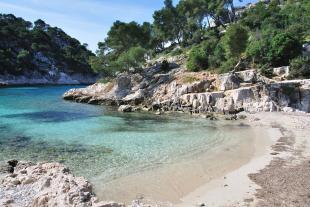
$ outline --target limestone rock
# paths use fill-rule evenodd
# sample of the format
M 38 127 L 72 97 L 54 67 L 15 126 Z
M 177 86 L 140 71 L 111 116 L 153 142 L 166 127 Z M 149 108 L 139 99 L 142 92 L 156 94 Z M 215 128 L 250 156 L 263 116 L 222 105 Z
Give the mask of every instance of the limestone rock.
M 118 109 L 119 112 L 133 112 L 133 107 L 130 105 L 121 105 Z
M 249 83 L 256 83 L 257 81 L 257 71 L 254 69 L 250 69 L 252 70 L 248 70 L 237 72 L 236 74 L 240 79 L 242 82 Z
M 74 177 L 65 166 L 58 163 L 40 163 L 36 164 L 24 162 L 18 162 L 17 166 L 14 169 L 14 174 L 7 174 L 0 183 L 0 206 L 18 207 L 22 206 L 33 207 L 47 207 L 60 206 L 67 207 L 71 206 L 80 207 L 125 207 L 124 205 L 113 202 L 99 202 L 93 193 L 91 184 L 84 178 L 80 177 Z
M 239 88 L 240 86 L 240 81 L 239 77 L 235 74 L 227 73 L 229 74 L 223 74 L 219 76 L 219 89 L 222 91 L 230 90 Z
M 273 68 L 273 74 L 277 76 L 279 76 L 285 78 L 289 76 L 289 71 L 290 67 L 288 66 L 281 66 L 283 67 Z

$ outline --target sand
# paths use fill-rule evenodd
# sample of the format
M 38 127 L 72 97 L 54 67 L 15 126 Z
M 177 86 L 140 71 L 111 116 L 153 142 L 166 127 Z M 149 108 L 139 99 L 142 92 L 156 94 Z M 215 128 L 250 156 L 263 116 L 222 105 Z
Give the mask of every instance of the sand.
M 102 200 L 112 200 L 128 204 L 134 199 L 145 199 L 154 201 L 161 204 L 160 206 L 173 206 L 182 201 L 179 199 L 185 196 L 205 183 L 207 183 L 216 178 L 223 176 L 229 172 L 236 169 L 250 161 L 254 151 L 254 144 L 253 140 L 256 140 L 256 136 L 253 136 L 254 132 L 248 125 L 248 129 L 242 130 L 242 135 L 236 128 L 234 132 L 229 132 L 238 134 L 241 138 L 227 140 L 225 143 L 206 151 L 206 153 L 198 154 L 193 157 L 178 162 L 159 166 L 159 167 L 116 179 L 108 183 L 104 183 L 100 179 L 91 181 L 95 186 L 96 195 Z M 232 124 L 232 121 L 227 121 L 227 124 Z
M 203 204 L 206 206 L 266 206 L 270 207 L 283 206 L 298 206 L 303 207 L 310 206 L 310 128 L 308 127 L 310 123 L 310 116 L 302 114 L 266 113 L 247 115 L 251 125 L 258 130 L 265 129 L 268 133 L 270 144 L 265 149 L 257 146 L 257 142 L 255 145 L 256 152 L 250 162 L 235 170 L 229 173 L 222 178 L 213 180 L 197 189 L 181 199 L 183 202 L 175 206 L 198 206 Z
M 100 199 L 108 199 L 129 204 L 134 198 L 152 206 L 173 206 L 180 207 L 203 206 L 225 206 L 298 206 L 302 207 L 310 206 L 310 134 L 310 116 L 305 114 L 265 113 L 256 114 L 247 114 L 247 122 L 253 128 L 254 132 L 241 142 L 229 143 L 223 148 L 214 149 L 210 152 L 198 156 L 194 159 L 164 166 L 118 179 L 104 185 L 96 185 L 95 191 Z

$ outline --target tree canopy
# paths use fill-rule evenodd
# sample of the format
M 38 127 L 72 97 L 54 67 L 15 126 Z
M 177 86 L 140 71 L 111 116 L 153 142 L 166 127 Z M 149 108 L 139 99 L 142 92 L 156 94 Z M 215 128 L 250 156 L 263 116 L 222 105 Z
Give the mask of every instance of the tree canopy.
M 34 22 L 34 24 L 21 18 L 16 17 L 11 14 L 0 14 L 0 73 L 17 74 L 21 74 L 28 70 L 36 70 L 42 72 L 46 72 L 48 71 L 39 70 L 42 58 L 48 58 L 51 64 L 43 66 L 46 69 L 51 68 L 53 65 L 63 71 L 70 73 L 77 72 L 88 73 L 92 72 L 90 65 L 88 62 L 89 57 L 94 55 L 83 45 L 81 45 L 79 41 L 71 37 L 57 27 L 52 27 L 40 19 Z

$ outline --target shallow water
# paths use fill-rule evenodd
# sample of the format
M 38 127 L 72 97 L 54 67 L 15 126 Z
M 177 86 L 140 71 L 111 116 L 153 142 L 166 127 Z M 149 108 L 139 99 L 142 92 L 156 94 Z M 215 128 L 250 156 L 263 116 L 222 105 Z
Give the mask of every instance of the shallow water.
M 181 159 L 187 159 L 222 144 L 227 140 L 239 139 L 238 134 L 231 131 L 249 130 L 242 125 L 232 125 L 228 122 L 214 122 L 182 115 L 175 115 L 156 116 L 152 114 L 139 113 L 123 114 L 106 107 L 81 104 L 65 101 L 60 97 L 65 91 L 75 86 L 55 86 L 51 87 L 38 87 L 4 88 L 0 89 L 0 160 L 14 159 L 36 161 L 55 161 L 64 163 L 77 175 L 82 175 L 88 178 L 100 177 L 104 181 L 110 181 L 119 177 L 164 164 L 176 162 Z

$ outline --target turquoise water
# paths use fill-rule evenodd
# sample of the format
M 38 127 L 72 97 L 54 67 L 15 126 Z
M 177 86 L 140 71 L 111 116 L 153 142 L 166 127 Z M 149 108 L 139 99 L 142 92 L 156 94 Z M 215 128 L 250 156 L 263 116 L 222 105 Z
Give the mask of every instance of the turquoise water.
M 4 88 L 0 89 L 0 160 L 14 159 L 36 161 L 55 161 L 64 163 L 77 175 L 81 175 L 91 178 L 99 175 L 108 181 L 112 179 L 138 171 L 159 165 L 174 162 L 180 159 L 184 159 L 219 145 L 228 139 L 234 139 L 233 135 L 221 130 L 224 124 L 217 122 L 211 122 L 204 119 L 195 118 L 179 115 L 156 116 L 152 114 L 142 113 L 122 114 L 113 109 L 101 106 L 96 106 L 65 101 L 61 98 L 62 94 L 73 86 L 56 86 L 52 87 L 38 87 Z M 241 130 L 246 127 L 235 125 L 226 125 L 226 129 L 236 129 Z

